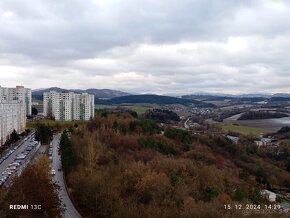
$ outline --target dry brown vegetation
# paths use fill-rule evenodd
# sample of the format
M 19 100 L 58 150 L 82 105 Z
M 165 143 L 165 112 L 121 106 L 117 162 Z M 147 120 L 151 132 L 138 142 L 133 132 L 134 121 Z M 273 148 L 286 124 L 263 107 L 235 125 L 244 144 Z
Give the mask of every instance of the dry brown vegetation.
M 49 174 L 50 170 L 48 158 L 42 157 L 37 164 L 27 168 L 20 177 L 15 178 L 12 185 L 8 188 L 0 188 L 0 217 L 2 218 L 23 217 L 27 218 L 52 217 L 61 217 L 62 210 L 61 203 L 58 197 L 57 191 L 58 187 L 53 183 Z M 29 205 L 29 209 L 21 210 L 15 210 L 9 209 L 9 205 Z M 41 209 L 32 209 L 30 205 L 41 205 Z
M 259 187 L 254 176 L 241 176 L 242 169 L 239 169 L 233 161 L 225 155 L 220 154 L 204 143 L 204 139 L 191 138 L 185 148 L 181 136 L 168 138 L 160 134 L 160 130 L 155 126 L 155 131 L 148 131 L 147 125 L 153 125 L 149 122 L 143 125 L 142 121 L 136 122 L 130 115 L 122 114 L 112 114 L 104 117 L 99 115 L 85 127 L 80 127 L 74 130 L 71 136 L 72 146 L 75 161 L 75 165 L 67 171 L 67 178 L 68 184 L 72 191 L 72 195 L 84 217 L 164 217 L 240 217 L 241 211 L 226 211 L 223 205 L 235 202 L 249 202 L 258 203 L 262 201 L 259 194 Z

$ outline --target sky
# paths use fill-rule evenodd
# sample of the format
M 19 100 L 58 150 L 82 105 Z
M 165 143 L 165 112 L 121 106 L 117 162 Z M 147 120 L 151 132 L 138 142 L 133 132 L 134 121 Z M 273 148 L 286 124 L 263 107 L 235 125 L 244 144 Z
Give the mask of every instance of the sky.
M 187 94 L 198 92 L 229 93 L 235 94 L 246 93 L 290 93 L 290 0 L 168 0 L 164 1 L 148 0 L 30 0 L 0 0 L 0 85 L 7 87 L 22 85 L 34 89 L 51 87 L 74 88 L 106 88 L 136 93 L 149 93 L 164 94 L 168 93 Z

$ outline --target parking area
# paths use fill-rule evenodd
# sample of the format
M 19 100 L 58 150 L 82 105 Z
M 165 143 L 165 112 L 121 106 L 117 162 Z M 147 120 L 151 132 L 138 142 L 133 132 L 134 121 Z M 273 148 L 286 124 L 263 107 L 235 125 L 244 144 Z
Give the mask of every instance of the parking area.
M 9 184 L 13 177 L 18 176 L 20 175 L 29 162 L 34 153 L 37 151 L 40 146 L 39 142 L 35 141 L 35 132 L 32 132 L 30 135 L 25 138 L 16 146 L 12 149 L 4 156 L 0 159 L 0 186 L 6 185 L 10 185 Z

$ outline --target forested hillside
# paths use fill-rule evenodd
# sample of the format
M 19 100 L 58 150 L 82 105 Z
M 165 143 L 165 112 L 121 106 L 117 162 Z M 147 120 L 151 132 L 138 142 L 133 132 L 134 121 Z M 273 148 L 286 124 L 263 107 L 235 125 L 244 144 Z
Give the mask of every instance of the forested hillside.
M 248 120 L 265 119 L 273 119 L 278 118 L 289 117 L 289 115 L 284 113 L 278 112 L 272 112 L 256 111 L 252 111 L 245 113 L 240 116 L 238 120 Z
M 161 128 L 152 120 L 137 120 L 126 114 L 112 114 L 105 117 L 98 116 L 85 127 L 74 129 L 70 139 L 67 133 L 62 134 L 61 147 L 68 184 L 72 191 L 72 195 L 85 217 L 231 217 L 236 217 L 240 215 L 239 211 L 225 211 L 224 204 L 229 204 L 235 202 L 245 202 L 259 203 L 264 201 L 260 196 L 259 190 L 267 185 L 268 181 L 260 180 L 267 176 L 261 168 L 261 179 L 255 176 L 256 171 L 250 172 L 246 167 L 242 168 L 245 160 L 250 157 L 246 150 L 240 150 L 242 157 L 238 157 L 238 151 L 234 151 L 231 143 L 220 139 L 194 137 L 189 133 L 183 130 L 169 128 L 165 131 L 164 135 L 160 134 Z

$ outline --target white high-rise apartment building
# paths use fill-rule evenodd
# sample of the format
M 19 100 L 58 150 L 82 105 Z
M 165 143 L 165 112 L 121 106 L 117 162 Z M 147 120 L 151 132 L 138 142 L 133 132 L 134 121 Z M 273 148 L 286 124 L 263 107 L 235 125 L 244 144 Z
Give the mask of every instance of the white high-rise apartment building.
M 26 115 L 31 114 L 31 89 L 24 88 L 23 86 L 18 86 L 15 88 L 5 88 L 0 86 L 0 145 L 4 144 L 10 136 L 14 129 L 19 133 L 23 132 L 26 127 Z
M 94 116 L 94 95 L 90 95 L 86 93 L 79 94 L 71 92 L 65 92 L 61 93 L 53 91 L 43 93 L 43 105 L 44 109 L 43 110 L 44 116 L 49 117 L 53 117 L 57 120 L 68 120 L 66 121 L 75 120 L 91 120 Z
M 0 101 L 8 103 L 15 102 L 22 103 L 26 111 L 26 115 L 29 116 L 32 114 L 32 100 L 31 89 L 27 88 L 25 88 L 22 86 L 16 86 L 16 88 L 11 88 L 1 87 L 0 85 Z

